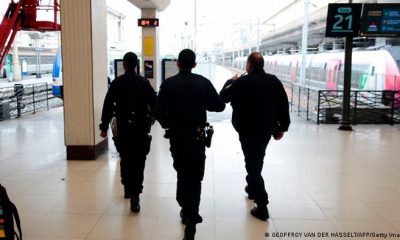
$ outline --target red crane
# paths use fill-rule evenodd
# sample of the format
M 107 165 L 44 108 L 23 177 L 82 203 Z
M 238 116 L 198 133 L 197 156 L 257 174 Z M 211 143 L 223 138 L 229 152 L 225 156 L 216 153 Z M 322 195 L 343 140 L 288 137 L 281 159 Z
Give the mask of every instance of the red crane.
M 49 5 L 42 5 L 41 2 L 43 0 L 20 0 L 16 2 L 12 0 L 11 1 L 0 25 L 0 69 L 3 64 L 8 53 L 11 47 L 16 34 L 19 30 L 38 31 L 61 31 L 61 25 L 57 22 L 58 13 L 60 10 L 59 0 L 52 0 L 54 1 L 53 5 L 47 4 Z M 37 21 L 37 12 L 42 10 L 49 11 L 49 10 L 54 11 L 54 17 L 53 21 Z

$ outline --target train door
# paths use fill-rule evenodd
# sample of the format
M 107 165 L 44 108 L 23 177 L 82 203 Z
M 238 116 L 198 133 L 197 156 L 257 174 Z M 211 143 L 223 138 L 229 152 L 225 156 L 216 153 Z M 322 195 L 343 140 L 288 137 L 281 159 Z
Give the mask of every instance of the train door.
M 341 60 L 339 59 L 332 59 L 328 61 L 326 71 L 326 86 L 327 90 L 337 90 L 338 88 L 339 70 Z
M 276 74 L 277 61 L 276 60 L 272 62 L 271 67 L 271 74 L 277 75 Z
M 13 56 L 10 54 L 9 53 L 6 57 L 5 63 L 4 66 L 5 71 L 6 75 L 5 73 L 6 78 L 10 81 L 12 81 L 13 77 L 13 68 L 12 64 L 13 60 Z
M 369 66 L 366 80 L 364 89 L 367 90 L 375 90 L 379 91 L 381 90 L 385 90 L 385 77 L 387 77 L 385 74 L 385 63 L 381 63 L 377 62 L 376 64 L 372 65 Z
M 371 64 L 368 68 L 368 69 L 362 76 L 360 80 L 360 86 L 359 88 L 363 90 L 376 90 L 377 84 L 377 82 L 376 67 L 372 65 Z
M 292 61 L 290 67 L 290 81 L 292 82 L 296 82 L 296 72 L 298 67 L 298 63 L 296 59 L 295 61 Z

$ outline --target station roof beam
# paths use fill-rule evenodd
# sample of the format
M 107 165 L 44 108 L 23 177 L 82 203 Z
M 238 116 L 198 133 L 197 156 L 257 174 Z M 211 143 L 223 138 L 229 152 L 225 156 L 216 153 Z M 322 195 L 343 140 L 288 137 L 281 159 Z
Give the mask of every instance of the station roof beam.
M 127 0 L 131 3 L 137 7 L 141 9 L 148 8 L 153 9 L 157 9 L 157 11 L 162 11 L 170 4 L 170 0 Z

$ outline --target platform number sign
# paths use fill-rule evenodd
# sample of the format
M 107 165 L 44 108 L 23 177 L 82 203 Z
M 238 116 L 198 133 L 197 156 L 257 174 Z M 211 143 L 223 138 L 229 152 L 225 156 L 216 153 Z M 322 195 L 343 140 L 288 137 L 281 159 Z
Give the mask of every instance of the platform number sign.
M 360 25 L 361 14 L 362 4 L 328 4 L 328 12 L 326 30 L 325 37 L 351 37 L 358 36 Z

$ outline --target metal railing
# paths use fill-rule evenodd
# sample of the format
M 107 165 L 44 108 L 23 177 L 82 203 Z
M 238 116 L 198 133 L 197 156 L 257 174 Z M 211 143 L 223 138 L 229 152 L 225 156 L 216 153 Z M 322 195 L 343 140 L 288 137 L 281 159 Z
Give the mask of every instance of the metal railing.
M 12 118 L 17 118 L 24 114 L 30 113 L 34 114 L 39 111 L 48 110 L 51 108 L 62 106 L 63 104 L 62 100 L 57 98 L 52 95 L 52 88 L 50 84 L 44 83 L 40 83 L 38 84 L 30 84 L 24 85 L 20 84 L 16 84 L 12 87 L 0 88 L 0 120 L 4 120 Z
M 297 112 L 299 116 L 307 117 L 305 118 L 308 120 L 317 118 L 317 113 L 316 109 L 318 108 L 318 90 L 307 87 L 302 86 L 288 82 L 282 82 L 284 86 L 288 96 L 291 111 Z
M 343 90 L 320 90 L 302 86 L 288 82 L 283 82 L 289 101 L 291 107 L 291 111 L 297 112 L 298 116 L 304 116 L 307 120 L 311 120 L 317 123 L 340 123 L 342 111 L 342 106 Z M 351 90 L 350 115 L 350 120 L 352 124 L 400 124 L 400 91 L 391 91 L 385 90 L 383 91 Z

